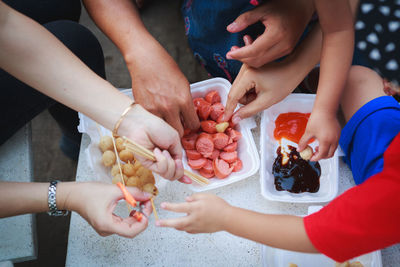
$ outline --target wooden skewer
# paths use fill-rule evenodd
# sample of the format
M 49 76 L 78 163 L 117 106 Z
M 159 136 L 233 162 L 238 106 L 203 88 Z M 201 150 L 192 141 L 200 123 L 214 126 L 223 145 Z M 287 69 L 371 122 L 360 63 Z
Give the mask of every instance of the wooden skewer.
M 125 148 L 130 151 L 147 159 L 154 161 L 156 161 L 155 154 L 151 151 L 132 140 L 124 136 L 122 138 L 126 140 L 128 142 L 125 144 Z M 194 181 L 201 185 L 205 185 L 209 184 L 209 180 L 205 178 L 200 175 L 193 173 L 187 170 L 184 170 L 184 174 Z
M 153 212 L 156 220 L 160 220 L 159 219 L 155 206 L 153 198 L 154 197 L 150 198 L 152 207 L 153 208 Z

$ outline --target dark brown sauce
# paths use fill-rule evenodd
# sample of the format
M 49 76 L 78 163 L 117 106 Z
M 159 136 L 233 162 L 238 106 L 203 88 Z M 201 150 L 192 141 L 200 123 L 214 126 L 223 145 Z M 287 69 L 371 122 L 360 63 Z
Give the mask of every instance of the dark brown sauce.
M 286 164 L 282 165 L 282 160 L 283 156 L 281 152 L 281 146 L 279 146 L 277 150 L 277 157 L 274 162 L 272 169 L 272 172 L 275 178 L 275 186 L 278 191 L 282 191 L 286 190 L 292 193 L 297 193 L 308 192 L 313 193 L 318 192 L 320 185 L 319 180 L 321 173 L 321 168 L 319 163 L 315 162 L 307 161 L 301 158 L 295 147 L 291 146 L 288 146 L 289 150 L 290 150 L 289 159 Z

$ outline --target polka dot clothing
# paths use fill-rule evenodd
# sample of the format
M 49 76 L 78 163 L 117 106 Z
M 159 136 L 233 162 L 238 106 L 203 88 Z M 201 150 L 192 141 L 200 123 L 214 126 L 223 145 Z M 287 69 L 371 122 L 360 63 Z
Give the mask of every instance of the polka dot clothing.
M 356 48 L 368 61 L 369 65 L 384 77 L 399 86 L 400 78 L 400 0 L 361 0 L 355 25 L 356 39 Z

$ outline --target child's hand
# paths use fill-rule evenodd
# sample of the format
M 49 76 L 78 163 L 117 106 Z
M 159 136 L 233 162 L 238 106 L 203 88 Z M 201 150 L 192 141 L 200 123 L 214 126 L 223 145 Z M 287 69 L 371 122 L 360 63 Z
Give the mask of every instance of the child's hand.
M 170 227 L 190 233 L 210 233 L 220 231 L 224 229 L 225 218 L 229 217 L 225 215 L 231 211 L 231 206 L 222 199 L 214 195 L 208 194 L 196 194 L 186 198 L 186 202 L 182 203 L 167 203 L 165 202 L 161 204 L 161 208 L 170 211 L 187 214 L 187 216 L 156 221 L 156 225 L 163 227 Z
M 338 121 L 335 114 L 329 114 L 319 110 L 314 110 L 311 115 L 308 121 L 306 129 L 304 134 L 299 142 L 299 147 L 298 151 L 300 152 L 305 149 L 310 139 L 315 138 L 319 141 L 319 147 L 316 147 L 316 151 L 310 160 L 313 161 L 317 161 L 321 159 L 328 158 L 333 156 L 337 147 L 341 129 Z
M 310 20 L 314 10 L 312 1 L 292 1 L 283 0 L 279 1 L 267 1 L 259 5 L 253 9 L 240 15 L 234 22 L 227 26 L 227 30 L 232 33 L 240 32 L 255 23 L 260 21 L 267 29 L 256 39 L 252 45 L 234 49 L 227 53 L 226 57 L 229 59 L 235 59 L 240 61 L 253 67 L 259 67 L 263 65 L 288 54 L 294 49 L 298 41 L 306 26 Z M 245 37 L 250 38 L 247 35 Z
M 225 110 L 224 120 L 226 121 L 230 119 L 233 114 L 232 121 L 237 124 L 242 119 L 249 117 L 282 100 L 294 90 L 304 77 L 302 76 L 301 71 L 297 71 L 296 67 L 292 66 L 290 61 L 286 62 L 272 62 L 260 68 L 256 69 L 243 64 L 240 71 L 231 88 L 228 97 Z M 245 105 L 233 113 L 238 103 L 239 102 Z

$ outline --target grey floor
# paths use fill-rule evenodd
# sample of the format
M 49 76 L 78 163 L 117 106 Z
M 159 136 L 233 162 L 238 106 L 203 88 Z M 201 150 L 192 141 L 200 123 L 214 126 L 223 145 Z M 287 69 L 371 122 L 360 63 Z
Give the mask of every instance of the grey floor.
M 208 78 L 207 74 L 195 60 L 187 44 L 179 8 L 180 0 L 153 0 L 149 6 L 142 10 L 142 17 L 149 30 L 175 59 L 186 76 L 191 83 Z M 56 178 L 60 180 L 70 181 L 75 179 L 77 163 L 64 156 L 58 147 L 58 143 L 61 133 L 55 122 L 46 110 L 32 121 L 32 129 L 34 164 L 34 175 L 36 181 L 48 181 Z M 69 223 L 70 217 L 60 218 L 53 218 L 43 214 L 36 214 L 37 227 L 38 255 L 38 260 L 20 263 L 15 266 L 64 266 L 66 257 Z M 107 79 L 117 88 L 131 88 L 131 80 L 122 57 L 118 50 L 114 45 L 93 23 L 84 9 L 81 18 L 81 23 L 89 28 L 98 38 L 103 48 L 105 58 Z

